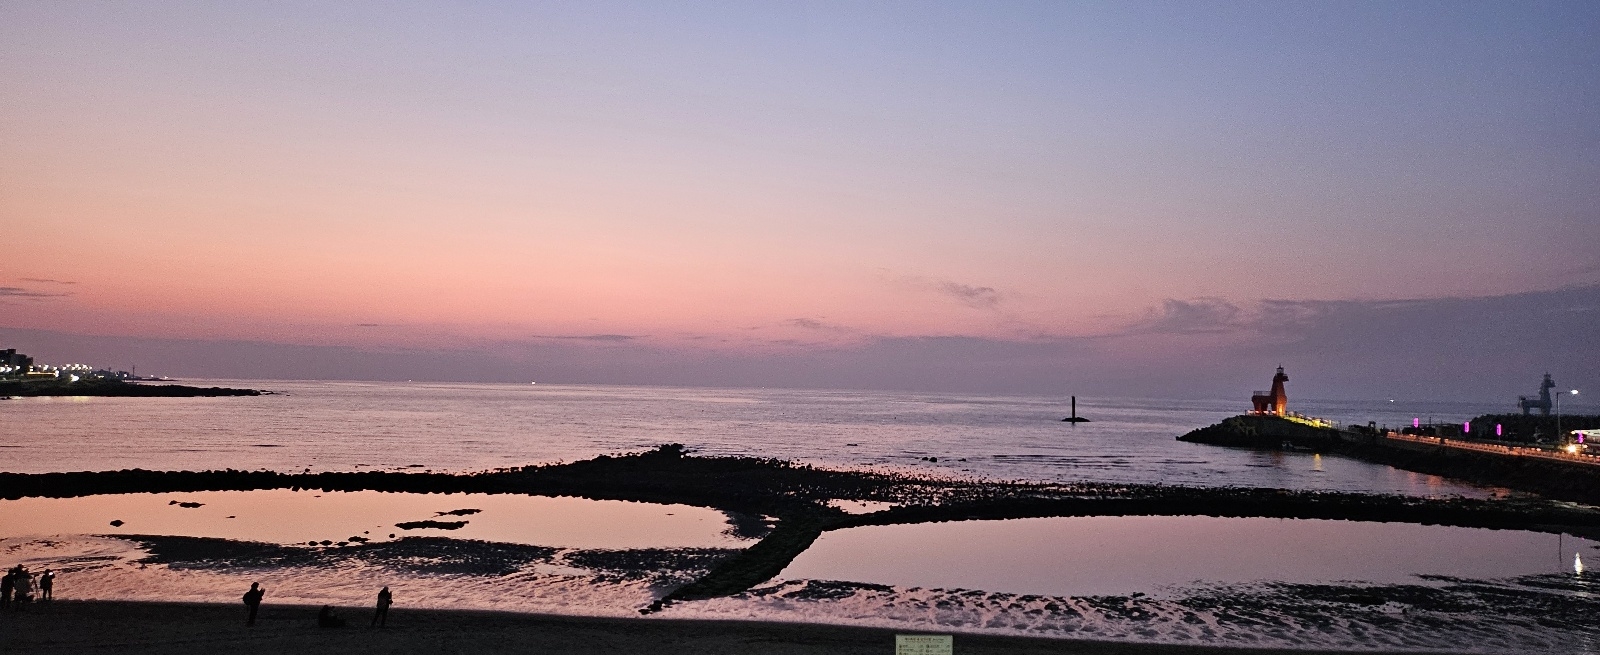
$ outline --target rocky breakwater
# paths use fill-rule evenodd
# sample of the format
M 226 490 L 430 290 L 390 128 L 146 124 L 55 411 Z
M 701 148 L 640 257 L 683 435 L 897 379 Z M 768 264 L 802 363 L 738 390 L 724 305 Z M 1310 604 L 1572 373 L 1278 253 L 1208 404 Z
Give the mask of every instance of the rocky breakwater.
M 1292 449 L 1347 456 L 1410 471 L 1451 478 L 1487 487 L 1497 487 L 1538 494 L 1548 498 L 1600 505 L 1600 466 L 1575 462 L 1452 446 L 1440 441 L 1424 442 L 1408 439 L 1396 439 L 1364 430 L 1342 430 L 1313 426 L 1272 415 L 1239 415 L 1177 437 L 1179 441 L 1224 446 L 1266 449 Z
M 1286 443 L 1296 448 L 1330 449 L 1346 440 L 1340 431 L 1330 428 L 1317 427 L 1272 415 L 1241 415 L 1228 418 L 1216 424 L 1194 430 L 1176 438 L 1180 441 L 1226 446 L 1278 449 L 1283 448 Z

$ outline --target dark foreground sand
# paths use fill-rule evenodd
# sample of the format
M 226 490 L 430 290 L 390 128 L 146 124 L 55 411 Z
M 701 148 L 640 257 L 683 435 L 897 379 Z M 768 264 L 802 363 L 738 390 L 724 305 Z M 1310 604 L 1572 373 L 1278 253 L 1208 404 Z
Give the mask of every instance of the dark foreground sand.
M 647 619 L 607 619 L 474 611 L 392 610 L 388 628 L 368 628 L 368 608 L 339 608 L 339 615 L 350 620 L 352 627 L 336 629 L 317 628 L 315 607 L 264 605 L 256 627 L 245 628 L 243 605 L 59 601 L 20 613 L 0 612 L 0 653 L 260 653 L 278 655 L 297 653 L 558 653 L 851 654 L 892 655 L 895 631 L 807 624 Z M 1179 655 L 1264 653 L 1273 651 L 1058 640 L 957 634 L 954 652 L 963 655 L 1041 653 L 1095 654 L 1144 653 Z M 1312 651 L 1287 651 L 1304 655 Z

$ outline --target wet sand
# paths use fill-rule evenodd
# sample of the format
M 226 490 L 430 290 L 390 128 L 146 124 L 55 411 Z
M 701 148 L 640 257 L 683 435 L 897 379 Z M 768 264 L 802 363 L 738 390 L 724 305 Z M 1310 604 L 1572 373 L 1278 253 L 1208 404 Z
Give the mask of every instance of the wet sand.
M 263 605 L 256 627 L 244 627 L 244 605 L 64 601 L 30 607 L 25 613 L 0 612 L 0 653 L 72 653 L 102 651 L 141 653 L 183 653 L 204 652 L 263 653 L 336 652 L 344 654 L 407 652 L 452 653 L 573 653 L 836 654 L 887 655 L 893 652 L 894 630 L 788 623 L 593 618 L 492 612 L 392 609 L 387 628 L 368 628 L 372 608 L 338 608 L 338 615 L 350 621 L 351 627 L 326 629 L 316 627 L 317 607 Z M 1144 653 L 1175 655 L 1336 652 L 1303 650 L 1279 651 L 1225 647 L 1181 646 L 956 634 L 954 651 L 962 655 L 1042 653 L 1101 655 Z

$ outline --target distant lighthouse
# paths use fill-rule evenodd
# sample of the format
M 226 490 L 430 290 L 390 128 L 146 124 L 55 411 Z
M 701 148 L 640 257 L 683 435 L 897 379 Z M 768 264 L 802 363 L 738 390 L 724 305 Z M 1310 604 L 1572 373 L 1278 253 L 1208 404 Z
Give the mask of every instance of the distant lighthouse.
M 1284 384 L 1288 379 L 1281 364 L 1277 369 L 1269 392 L 1256 392 L 1252 397 L 1253 408 L 1252 413 L 1259 414 L 1271 414 L 1279 416 L 1283 416 L 1286 412 L 1287 399 Z

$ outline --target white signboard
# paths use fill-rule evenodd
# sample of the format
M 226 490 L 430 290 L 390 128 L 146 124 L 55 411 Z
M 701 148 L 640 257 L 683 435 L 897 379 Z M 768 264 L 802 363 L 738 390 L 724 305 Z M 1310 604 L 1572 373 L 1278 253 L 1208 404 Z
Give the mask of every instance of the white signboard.
M 952 655 L 953 649 L 953 637 L 949 635 L 896 635 L 895 655 Z

